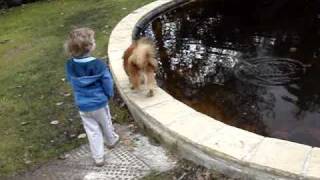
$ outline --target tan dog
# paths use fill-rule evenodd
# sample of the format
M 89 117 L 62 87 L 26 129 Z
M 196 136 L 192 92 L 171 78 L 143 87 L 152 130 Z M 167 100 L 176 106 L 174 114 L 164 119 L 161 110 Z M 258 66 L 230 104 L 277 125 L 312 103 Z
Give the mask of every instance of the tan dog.
M 154 89 L 156 85 L 155 74 L 158 66 L 155 57 L 155 47 L 153 42 L 147 38 L 143 37 L 138 40 L 133 42 L 127 49 L 124 53 L 123 60 L 124 58 L 124 68 L 126 72 L 129 77 L 129 80 L 132 86 L 131 89 L 139 90 L 142 83 L 147 83 L 148 92 L 147 96 L 152 97 L 154 94 Z

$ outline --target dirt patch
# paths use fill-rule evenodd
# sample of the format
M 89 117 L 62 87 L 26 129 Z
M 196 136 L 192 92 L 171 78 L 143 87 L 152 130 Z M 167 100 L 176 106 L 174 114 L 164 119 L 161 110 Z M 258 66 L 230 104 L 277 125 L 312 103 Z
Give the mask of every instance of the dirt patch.
M 164 180 L 162 179 L 171 180 L 241 180 L 239 179 L 231 178 L 227 176 L 213 170 L 210 170 L 204 167 L 196 165 L 193 163 L 189 161 L 183 160 L 181 160 L 178 164 L 176 168 L 172 170 L 166 172 L 160 173 L 155 172 L 143 178 L 143 180 Z

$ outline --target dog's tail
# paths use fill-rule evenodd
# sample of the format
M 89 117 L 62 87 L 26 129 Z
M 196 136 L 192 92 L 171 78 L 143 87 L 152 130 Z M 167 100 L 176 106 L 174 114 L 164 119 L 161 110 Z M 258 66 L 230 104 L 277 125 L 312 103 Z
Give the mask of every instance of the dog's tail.
M 133 53 L 133 57 L 129 59 L 131 59 L 131 63 L 135 64 L 136 65 L 141 69 L 142 69 L 148 66 L 149 65 L 157 69 L 157 62 L 155 58 L 155 50 L 154 45 L 145 39 L 143 38 L 137 42 L 137 44 L 136 48 Z

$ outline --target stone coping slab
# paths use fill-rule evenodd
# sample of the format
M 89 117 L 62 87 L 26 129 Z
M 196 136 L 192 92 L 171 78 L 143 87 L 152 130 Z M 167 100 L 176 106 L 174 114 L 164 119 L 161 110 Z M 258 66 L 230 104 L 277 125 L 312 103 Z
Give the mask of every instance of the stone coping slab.
M 150 98 L 146 97 L 145 89 L 139 92 L 131 91 L 128 78 L 123 68 L 123 62 L 122 55 L 126 48 L 131 44 L 133 35 L 136 30 L 138 22 L 145 18 L 149 18 L 153 15 L 159 14 L 163 10 L 171 8 L 182 1 L 172 0 L 158 0 L 136 10 L 121 20 L 113 30 L 109 40 L 108 53 L 111 70 L 117 88 L 128 107 L 134 118 L 155 134 L 160 137 L 165 144 L 174 145 L 183 157 L 201 165 L 214 169 L 235 177 L 254 179 L 320 179 L 320 149 L 318 148 L 291 142 L 262 136 L 234 127 L 225 124 L 197 111 L 177 100 L 160 88 L 156 89 L 155 96 Z

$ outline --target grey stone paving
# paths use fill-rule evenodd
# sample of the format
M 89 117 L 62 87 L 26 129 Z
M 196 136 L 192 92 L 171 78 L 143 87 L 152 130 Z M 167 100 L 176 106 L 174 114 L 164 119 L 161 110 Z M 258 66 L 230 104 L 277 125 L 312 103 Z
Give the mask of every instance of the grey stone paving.
M 121 142 L 114 149 L 110 150 L 106 149 L 105 153 L 106 160 L 106 164 L 101 168 L 93 166 L 93 161 L 90 156 L 89 146 L 87 144 L 66 154 L 64 160 L 58 160 L 43 166 L 38 169 L 18 177 L 12 178 L 15 180 L 90 180 L 107 180 L 111 179 L 118 180 L 124 180 L 139 179 L 151 172 L 156 171 L 166 171 L 174 168 L 176 164 L 176 160 L 164 150 L 161 146 L 153 145 L 149 142 L 148 138 L 138 133 L 134 133 L 131 129 L 126 126 L 118 126 L 116 128 L 121 137 Z

